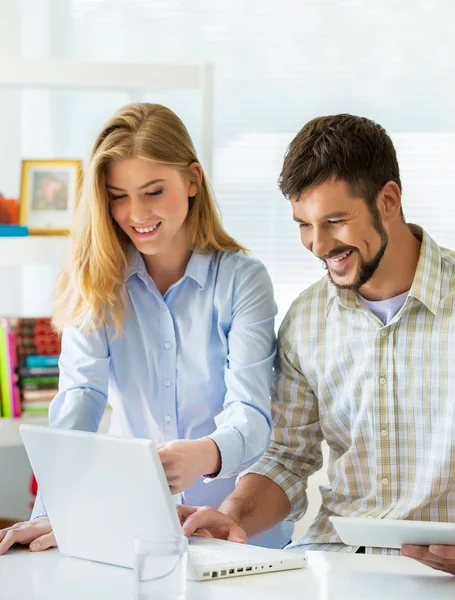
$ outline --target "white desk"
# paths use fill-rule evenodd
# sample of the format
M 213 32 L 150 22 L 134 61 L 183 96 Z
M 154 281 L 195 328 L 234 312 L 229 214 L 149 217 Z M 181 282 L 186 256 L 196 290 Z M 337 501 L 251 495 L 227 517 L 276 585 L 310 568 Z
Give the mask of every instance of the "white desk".
M 453 600 L 455 596 L 455 577 L 439 573 L 403 557 L 354 555 L 333 553 L 312 552 L 308 556 L 308 566 L 305 570 L 241 577 L 222 581 L 188 582 L 187 600 L 261 600 L 265 598 L 311 600 Z M 132 572 L 124 569 L 61 556 L 56 549 L 41 553 L 32 554 L 26 549 L 18 548 L 0 558 L 0 600 L 7 600 L 129 600 L 133 600 Z

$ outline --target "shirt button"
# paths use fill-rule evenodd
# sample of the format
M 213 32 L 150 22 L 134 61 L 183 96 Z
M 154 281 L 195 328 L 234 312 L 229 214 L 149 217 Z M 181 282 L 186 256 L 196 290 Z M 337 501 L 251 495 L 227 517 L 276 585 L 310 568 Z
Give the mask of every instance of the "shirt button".
M 172 345 L 168 340 L 164 345 L 165 349 L 170 349 Z
M 384 477 L 382 480 L 382 484 L 385 485 L 387 485 L 389 482 L 388 478 Z
M 171 416 L 169 415 L 165 415 L 165 421 L 169 423 L 171 420 Z
M 382 329 L 381 331 L 381 335 L 384 337 L 386 337 L 388 334 L 388 330 L 386 329 Z
M 166 379 L 164 382 L 165 386 L 168 387 L 169 387 L 171 383 L 169 379 Z
M 385 437 L 389 434 L 388 433 L 387 429 L 382 429 L 381 431 L 381 435 L 384 437 Z
M 379 381 L 380 384 L 383 385 L 385 384 L 387 380 L 386 379 L 384 376 L 380 376 Z

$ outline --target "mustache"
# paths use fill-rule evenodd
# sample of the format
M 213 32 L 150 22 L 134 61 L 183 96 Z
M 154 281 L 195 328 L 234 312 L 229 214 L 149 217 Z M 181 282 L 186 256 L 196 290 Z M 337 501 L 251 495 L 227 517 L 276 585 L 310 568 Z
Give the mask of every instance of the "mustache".
M 347 246 L 343 247 L 339 247 L 333 250 L 332 250 L 322 257 L 319 259 L 325 262 L 350 250 L 355 251 L 355 248 L 350 246 Z

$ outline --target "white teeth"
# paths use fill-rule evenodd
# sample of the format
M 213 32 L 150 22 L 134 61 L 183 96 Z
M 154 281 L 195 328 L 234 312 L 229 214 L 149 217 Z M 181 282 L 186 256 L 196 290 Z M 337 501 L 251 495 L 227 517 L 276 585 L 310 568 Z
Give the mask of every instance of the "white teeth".
M 134 227 L 135 230 L 140 233 L 148 233 L 153 231 L 158 227 L 159 223 L 153 227 L 145 228 Z
M 351 250 L 349 250 L 347 251 L 341 255 L 340 255 L 335 258 L 329 259 L 335 262 L 339 262 L 340 261 L 346 257 L 351 253 Z

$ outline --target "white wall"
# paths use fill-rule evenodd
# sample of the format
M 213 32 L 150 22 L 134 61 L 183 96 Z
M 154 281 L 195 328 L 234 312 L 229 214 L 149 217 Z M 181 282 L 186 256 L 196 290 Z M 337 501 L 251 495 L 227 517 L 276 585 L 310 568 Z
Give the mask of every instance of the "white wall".
M 387 0 L 373 3 L 369 0 L 235 0 L 220 2 L 207 0 L 0 0 L 0 55 L 145 62 L 211 62 L 215 65 L 214 186 L 228 230 L 266 263 L 274 280 L 281 317 L 298 292 L 322 274 L 318 265 L 301 247 L 287 202 L 279 194 L 276 183 L 286 145 L 308 119 L 321 114 L 347 111 L 376 119 L 392 133 L 397 144 L 403 174 L 405 215 L 426 227 L 440 243 L 455 247 L 453 198 L 455 194 L 455 35 L 455 3 L 444 0 Z M 137 98 L 166 103 L 181 115 L 200 148 L 200 99 L 194 93 L 150 94 L 39 92 L 0 92 L 0 113 L 3 117 L 0 141 L 0 189 L 9 194 L 18 194 L 20 158 L 63 157 L 85 158 L 98 127 L 119 105 Z M 315 498 L 313 511 L 317 509 L 316 485 L 309 491 Z
M 446 0 L 386 0 L 377 4 L 364 0 L 233 0 L 226 2 L 200 0 L 23 0 L 18 4 L 2 0 L 3 14 L 16 16 L 20 6 L 21 33 L 18 39 L 9 28 L 5 43 L 16 51 L 19 38 L 21 55 L 86 60 L 157 62 L 212 62 L 215 67 L 214 169 L 213 183 L 228 229 L 266 263 L 274 280 L 281 318 L 294 296 L 323 273 L 317 262 L 301 248 L 297 228 L 292 221 L 288 204 L 279 194 L 276 183 L 286 145 L 306 121 L 316 115 L 346 111 L 376 119 L 395 136 L 403 169 L 404 205 L 407 220 L 417 220 L 444 245 L 455 245 L 454 216 L 450 201 L 455 192 L 455 122 L 452 109 L 455 105 L 455 4 Z M 119 106 L 136 98 L 167 103 L 181 115 L 200 148 L 201 123 L 200 100 L 196 92 L 162 93 L 27 92 L 22 98 L 23 113 L 20 153 L 14 140 L 4 161 L 0 161 L 0 184 L 15 192 L 12 180 L 17 181 L 18 159 L 22 156 L 85 157 L 98 127 Z
M 20 173 L 20 159 L 21 155 L 20 142 L 20 135 L 21 127 L 19 105 L 20 107 L 20 94 L 16 91 L 10 91 L 0 90 L 0 113 L 2 117 L 2 129 L 0 137 L 0 182 L 0 193 L 6 196 L 10 195 L 14 197 L 17 193 Z M 16 57 L 20 55 L 20 4 L 8 0 L 0 0 L 0 57 Z

